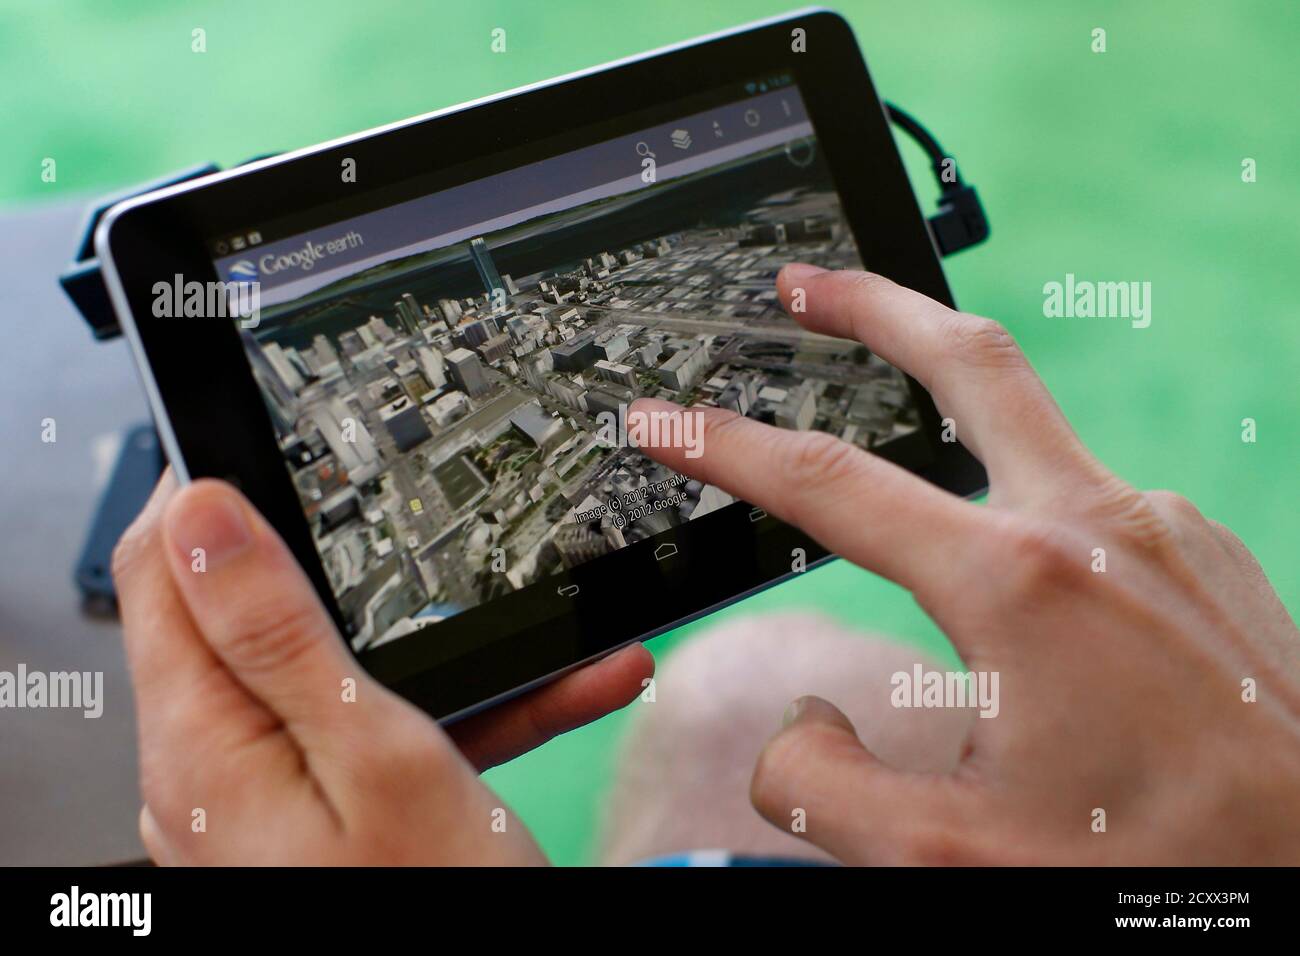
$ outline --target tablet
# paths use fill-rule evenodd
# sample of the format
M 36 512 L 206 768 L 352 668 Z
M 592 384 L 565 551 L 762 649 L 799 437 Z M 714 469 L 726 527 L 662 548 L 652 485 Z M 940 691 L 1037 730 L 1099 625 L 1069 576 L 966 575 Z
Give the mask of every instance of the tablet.
M 693 41 L 167 188 L 123 203 L 106 215 L 96 238 L 112 300 L 135 353 L 167 455 L 182 482 L 209 475 L 235 483 L 283 535 L 364 668 L 439 719 L 453 719 L 816 566 L 830 555 L 806 535 L 716 488 L 670 473 L 623 440 L 616 425 L 638 395 L 731 408 L 781 427 L 829 431 L 965 496 L 985 488 L 984 471 L 959 443 L 947 442 L 928 394 L 859 344 L 806 334 L 781 311 L 773 278 L 786 261 L 869 268 L 948 304 L 952 301 L 932 242 L 850 27 L 832 12 L 807 11 Z

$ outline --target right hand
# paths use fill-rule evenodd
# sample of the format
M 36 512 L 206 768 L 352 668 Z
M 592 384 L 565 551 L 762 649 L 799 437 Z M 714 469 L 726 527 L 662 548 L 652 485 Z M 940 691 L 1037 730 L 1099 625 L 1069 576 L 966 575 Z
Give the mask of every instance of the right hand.
M 1300 864 L 1300 633 L 1242 541 L 1176 494 L 1135 490 L 1104 468 L 1083 446 L 1006 330 L 988 319 L 962 314 L 877 276 L 791 265 L 777 280 L 785 304 L 802 287 L 807 309 L 793 317 L 811 331 L 857 340 L 928 387 L 942 414 L 955 419 L 958 437 L 987 466 L 991 487 L 986 508 L 965 502 L 886 461 L 822 433 L 781 430 L 717 409 L 706 409 L 702 457 L 688 459 L 681 448 L 644 449 L 667 466 L 724 489 L 799 527 L 841 556 L 904 586 L 947 634 L 969 669 L 1000 674 L 1000 714 L 975 721 L 963 761 L 950 775 L 907 773 L 886 767 L 864 748 L 846 717 L 826 701 L 803 697 L 762 754 L 752 780 L 751 800 L 769 822 L 788 830 L 796 808 L 806 811 L 805 838 L 846 863 L 1021 864 Z M 677 407 L 643 399 L 633 413 Z M 1246 680 L 1257 686 L 1258 701 L 1244 702 Z M 1093 572 L 1097 548 L 1105 551 L 1105 572 Z M 1098 809 L 1105 812 L 1105 832 L 1095 832 Z

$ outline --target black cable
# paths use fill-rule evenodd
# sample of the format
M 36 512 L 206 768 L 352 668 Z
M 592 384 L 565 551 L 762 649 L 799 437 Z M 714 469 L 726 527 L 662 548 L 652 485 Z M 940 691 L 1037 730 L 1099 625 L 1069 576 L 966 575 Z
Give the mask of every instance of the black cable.
M 912 116 L 894 104 L 887 101 L 884 104 L 889 120 L 900 127 L 923 149 L 930 159 L 933 171 L 942 191 L 951 192 L 960 189 L 963 184 L 959 170 L 954 159 L 945 152 L 935 137 Z M 948 170 L 949 162 L 952 173 L 952 181 L 946 181 L 944 175 Z
M 928 224 L 939 254 L 944 257 L 988 239 L 991 230 L 975 188 L 964 183 L 954 158 L 948 156 L 935 137 L 907 112 L 886 101 L 884 106 L 888 120 L 902 129 L 921 147 L 930 159 L 933 172 L 941 190 L 936 213 L 928 218 Z

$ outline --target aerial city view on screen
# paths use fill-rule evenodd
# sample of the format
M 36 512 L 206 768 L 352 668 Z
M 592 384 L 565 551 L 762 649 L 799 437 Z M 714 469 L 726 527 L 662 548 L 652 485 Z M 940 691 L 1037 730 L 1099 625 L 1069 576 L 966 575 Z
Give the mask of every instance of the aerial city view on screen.
M 678 179 L 539 217 L 465 242 L 373 266 L 264 313 L 260 327 L 242 333 L 328 576 L 359 650 L 373 647 L 730 504 L 723 490 L 675 475 L 632 448 L 613 446 L 601 425 L 640 395 L 724 407 L 784 428 L 824 430 L 866 449 L 879 447 L 919 427 L 904 377 L 858 344 L 809 335 L 783 313 L 773 284 L 781 265 L 798 259 L 830 267 L 861 266 L 816 142 L 804 142 L 798 155 L 779 147 Z M 638 517 L 627 521 L 621 502 L 635 502 Z

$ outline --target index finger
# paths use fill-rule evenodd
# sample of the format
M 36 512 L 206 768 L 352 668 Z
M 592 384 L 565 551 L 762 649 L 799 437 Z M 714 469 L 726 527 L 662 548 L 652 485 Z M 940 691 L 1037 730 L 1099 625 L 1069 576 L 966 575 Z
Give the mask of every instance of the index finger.
M 888 362 L 912 376 L 929 391 L 944 414 L 954 419 L 957 437 L 986 465 L 993 483 L 1030 495 L 1057 485 L 1064 466 L 1086 467 L 1093 461 L 1010 334 L 992 320 L 955 311 L 919 293 L 874 274 L 858 271 L 831 271 L 795 263 L 784 268 L 778 276 L 778 290 L 792 317 L 810 331 L 859 341 Z M 801 302 L 796 303 L 796 289 L 802 290 Z
M 566 675 L 553 683 L 506 702 L 489 711 L 471 716 L 448 727 L 448 733 L 467 759 L 481 772 L 510 760 L 541 745 L 554 737 L 594 721 L 636 699 L 654 670 L 654 659 L 642 644 L 634 644 Z
M 639 399 L 629 412 L 629 428 L 635 415 L 699 415 L 703 424 L 697 457 L 689 457 L 687 448 L 667 445 L 645 446 L 641 450 L 672 469 L 718 487 L 804 530 L 828 549 L 919 594 L 957 543 L 980 530 L 986 520 L 979 509 L 897 466 L 823 432 L 777 428 L 719 408 L 685 408 L 656 399 Z M 648 435 L 685 434 L 682 429 L 644 429 Z

